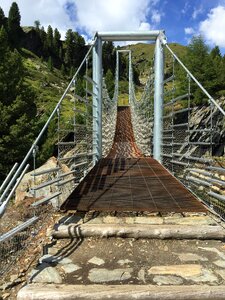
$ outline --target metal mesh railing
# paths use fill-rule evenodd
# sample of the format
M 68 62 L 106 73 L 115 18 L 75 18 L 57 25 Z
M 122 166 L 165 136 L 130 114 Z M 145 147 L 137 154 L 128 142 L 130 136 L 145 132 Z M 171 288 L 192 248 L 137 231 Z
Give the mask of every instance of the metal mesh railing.
M 40 206 L 37 208 L 27 206 L 29 201 L 25 200 L 23 205 L 17 206 L 6 212 L 1 221 L 0 228 L 1 232 L 0 241 L 0 276 L 3 276 L 13 268 L 14 273 L 15 272 L 29 268 L 29 263 L 31 263 L 38 252 L 41 253 L 41 247 L 46 230 L 51 220 L 50 215 L 55 213 L 51 204 L 47 204 Z M 4 226 L 2 226 L 2 222 L 4 222 Z M 13 228 L 10 231 L 9 228 Z
M 225 218 L 225 169 L 224 146 L 225 142 L 224 137 L 225 130 L 224 115 L 225 100 L 222 98 L 215 101 L 201 86 L 189 71 L 183 67 L 177 57 L 167 45 L 171 59 L 170 72 L 169 77 L 165 80 L 164 99 L 163 133 L 162 150 L 162 162 L 179 180 L 202 200 L 217 212 L 221 217 Z
M 79 183 L 93 166 L 93 146 L 96 141 L 94 140 L 93 129 L 93 108 L 92 97 L 94 96 L 92 87 L 97 85 L 89 75 L 92 71 L 89 65 L 89 60 L 87 56 L 83 69 L 86 71 L 81 82 L 80 78 L 74 80 L 66 98 L 66 99 L 59 108 L 58 113 L 58 160 L 59 164 L 65 164 L 69 170 L 66 173 L 62 168 L 58 176 L 61 180 L 58 184 L 63 195 L 64 201 L 70 193 Z M 79 88 L 77 85 L 78 81 L 80 84 Z M 65 124 L 65 115 L 67 121 Z
M 104 80 L 103 79 L 102 110 L 102 155 L 103 157 L 107 156 L 112 147 L 115 133 L 117 116 L 117 108 L 118 90 L 117 69 L 115 73 L 116 74 L 114 95 L 112 99 L 110 99 Z
M 93 105 L 93 98 L 97 96 L 92 92 L 98 86 L 91 77 L 92 71 L 89 67 L 88 59 L 94 46 L 94 42 L 70 83 L 49 117 L 43 128 L 24 159 L 20 165 L 16 164 L 12 169 L 0 189 L 0 271 L 2 275 L 16 262 L 20 259 L 21 255 L 25 250 L 29 250 L 29 246 L 39 234 L 53 212 L 55 208 L 59 208 L 62 203 L 76 186 L 93 166 L 94 147 L 97 137 L 93 131 L 94 122 Z M 43 164 L 45 157 L 49 157 L 53 153 L 55 155 Z M 43 139 L 47 137 L 47 142 L 43 143 Z M 33 170 L 28 173 L 30 167 Z M 15 199 L 10 202 L 13 197 Z
M 132 72 L 131 75 L 131 84 L 130 105 L 131 109 L 132 123 L 134 134 L 135 140 L 138 146 L 138 147 L 145 156 L 150 156 L 152 153 L 152 148 L 153 126 L 153 118 L 154 96 L 154 77 L 153 68 L 151 68 L 150 73 L 145 86 L 144 91 L 140 100 L 137 100 L 135 93 L 135 87 L 132 78 Z

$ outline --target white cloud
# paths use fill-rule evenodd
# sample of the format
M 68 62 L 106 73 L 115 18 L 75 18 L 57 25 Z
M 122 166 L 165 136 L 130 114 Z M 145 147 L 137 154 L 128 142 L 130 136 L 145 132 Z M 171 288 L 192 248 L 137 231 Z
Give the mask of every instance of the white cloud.
M 138 30 L 142 31 L 146 31 L 151 30 L 151 28 L 150 24 L 146 22 L 142 22 L 139 27 Z
M 194 8 L 194 10 L 192 14 L 192 18 L 195 20 L 198 16 L 204 12 L 204 10 L 202 6 L 198 8 Z
M 76 0 L 77 12 L 77 19 L 79 28 L 86 31 L 89 35 L 93 35 L 94 31 L 115 31 L 138 30 L 142 26 L 144 26 L 140 24 L 145 24 L 145 28 L 147 23 L 147 16 L 149 12 L 150 5 L 154 5 L 152 0 L 122 0 L 91 0 Z M 148 27 L 150 29 L 150 23 Z
M 160 15 L 160 12 L 156 10 L 153 10 L 152 13 L 152 17 L 151 18 L 152 22 L 156 24 L 160 23 L 162 15 L 161 13 Z
M 39 20 L 41 22 L 41 26 L 47 28 L 48 24 L 55 28 L 56 26 L 60 31 L 63 36 L 67 29 L 72 27 L 73 23 L 70 19 L 64 8 L 66 0 L 38 0 L 34 1 L 26 0 L 16 0 L 20 10 L 21 16 L 21 24 L 24 26 L 32 26 L 35 20 Z M 7 17 L 9 9 L 14 0 L 1 0 L 0 5 L 5 13 Z
M 188 28 L 184 28 L 185 34 L 190 35 L 194 34 L 195 32 L 195 30 L 191 27 L 186 27 Z
M 225 24 L 225 7 L 223 6 L 220 6 L 213 8 L 208 15 L 206 20 L 202 21 L 199 26 L 199 30 L 201 34 L 205 37 L 208 43 L 220 46 L 221 47 L 225 47 L 225 36 L 224 32 Z
M 64 36 L 67 29 L 71 28 L 79 31 L 90 38 L 97 31 L 113 31 L 148 30 L 151 28 L 155 28 L 160 21 L 163 14 L 158 12 L 155 6 L 158 4 L 159 0 L 91 0 L 37 0 L 33 1 L 29 0 L 16 0 L 20 9 L 21 17 L 21 24 L 24 26 L 33 25 L 35 20 L 39 20 L 42 26 L 46 28 L 50 24 L 53 28 L 57 27 Z M 14 0 L 0 0 L 0 5 L 7 16 L 9 8 Z M 152 21 L 151 25 L 148 20 Z
M 188 11 L 190 7 L 190 5 L 188 1 L 187 1 L 184 6 L 184 7 L 181 11 L 182 14 L 186 14 Z

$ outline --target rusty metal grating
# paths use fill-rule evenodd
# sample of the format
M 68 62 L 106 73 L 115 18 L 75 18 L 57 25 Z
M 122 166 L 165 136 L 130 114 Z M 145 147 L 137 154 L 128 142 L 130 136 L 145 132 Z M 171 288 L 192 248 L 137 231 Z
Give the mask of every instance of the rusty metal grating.
M 159 163 L 155 160 L 151 158 L 118 158 L 114 159 L 108 158 L 103 158 L 96 165 L 79 185 L 62 206 L 62 209 L 87 211 L 91 210 L 100 211 L 138 211 L 161 212 L 205 212 L 206 210 L 204 206 L 178 181 Z

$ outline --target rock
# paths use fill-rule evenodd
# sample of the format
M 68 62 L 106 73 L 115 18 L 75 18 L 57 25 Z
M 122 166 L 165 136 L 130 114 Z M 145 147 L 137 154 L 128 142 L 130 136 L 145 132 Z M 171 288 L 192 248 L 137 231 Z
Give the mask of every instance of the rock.
M 34 269 L 31 274 L 31 279 L 30 277 L 31 282 L 36 283 L 54 283 L 58 284 L 62 283 L 62 279 L 58 271 L 54 268 L 45 263 L 43 263 L 43 264 L 37 267 L 37 269 Z
M 3 291 L 8 289 L 12 287 L 12 282 L 7 282 L 3 284 L 2 285 L 0 289 L 3 290 Z
M 0 290 L 4 290 L 2 291 L 9 289 L 10 289 L 19 284 L 25 281 L 24 279 L 20 278 L 18 278 L 18 275 L 13 275 L 11 276 L 10 277 L 10 281 L 5 283 L 4 284 L 0 286 Z
M 48 249 L 48 254 L 52 256 L 55 256 L 58 252 L 59 254 L 59 249 L 55 247 L 52 247 Z M 49 228 L 50 231 L 52 231 L 52 228 Z M 50 234 L 51 236 L 51 233 Z
M 33 186 L 34 182 L 32 174 L 33 174 L 33 170 L 25 175 L 20 183 L 17 188 L 16 191 L 15 201 L 17 204 L 22 202 L 26 197 L 30 197 L 34 196 L 30 192 L 30 190 Z M 47 162 L 37 169 L 36 168 L 36 172 L 38 172 L 57 167 L 57 160 L 55 157 L 51 157 Z M 47 181 L 49 175 L 43 174 L 44 175 L 37 176 L 36 179 L 36 185 L 38 185 L 45 181 Z M 39 189 L 41 190 L 36 192 L 36 197 L 42 197 L 47 195 L 43 194 L 43 189 Z M 45 192 L 51 193 L 51 186 L 47 186 L 47 191 L 45 188 Z M 57 190 L 53 191 L 56 192 L 56 191 Z
M 155 225 L 163 224 L 163 218 L 157 217 L 135 217 L 134 222 L 136 224 L 157 224 Z
M 184 262 L 195 261 L 208 261 L 208 259 L 206 258 L 193 253 L 172 253 L 178 256 L 180 260 Z
M 133 270 L 132 268 L 118 269 L 111 270 L 105 269 L 99 269 L 95 268 L 90 270 L 88 277 L 91 282 L 97 283 L 112 282 L 119 281 L 123 281 L 128 279 L 131 278 L 131 273 Z
M 99 266 L 104 264 L 106 262 L 102 259 L 97 257 L 95 257 L 91 258 L 88 262 L 89 263 L 91 263 Z
M 162 266 L 158 266 L 150 268 L 148 272 L 151 276 L 151 274 L 156 275 L 174 275 L 179 276 L 187 280 L 190 280 L 198 283 L 205 282 L 214 282 L 218 280 L 218 279 L 210 270 L 204 269 L 199 265 L 192 264 L 186 265 L 178 265 Z
M 218 280 L 218 279 L 210 270 L 206 269 L 202 269 L 202 271 L 201 275 L 193 276 L 190 278 L 185 277 L 187 278 L 185 279 L 189 279 L 197 283 L 208 282 L 214 282 Z
M 47 254 L 43 256 L 39 259 L 39 262 L 40 264 L 45 263 L 53 263 L 58 262 L 56 261 L 60 259 L 59 258 L 53 255 Z
M 107 217 L 103 217 L 103 223 L 110 224 L 116 224 L 123 223 L 121 218 L 110 216 L 105 216 Z
M 126 260 L 119 260 L 118 263 L 119 265 L 123 265 L 127 264 L 132 263 L 132 261 L 128 259 L 124 259 Z
M 62 265 L 71 264 L 72 262 L 73 261 L 69 258 L 65 257 L 66 258 L 60 258 L 58 261 L 58 263 Z
M 68 258 L 67 257 L 63 258 L 59 256 L 55 256 L 50 254 L 47 254 L 43 256 L 39 259 L 39 263 L 42 264 L 42 263 L 53 264 L 62 264 L 60 265 L 71 264 L 72 262 L 72 260 Z
M 144 282 L 145 283 L 146 283 L 145 276 L 145 271 L 146 270 L 142 269 L 140 270 L 139 270 L 138 274 L 138 278 L 139 280 Z
M 200 265 L 188 264 L 183 265 L 179 265 L 161 266 L 156 266 L 152 267 L 148 270 L 148 274 L 151 275 L 175 275 L 180 276 L 184 278 L 187 278 L 193 276 L 200 276 L 202 272 L 201 273 L 202 269 Z
M 88 222 L 86 223 L 91 224 L 102 224 L 103 223 L 103 219 L 99 217 L 97 218 L 96 218 L 88 220 Z
M 183 282 L 182 278 L 170 275 L 167 276 L 157 275 L 155 277 L 154 275 L 153 281 L 159 285 L 179 285 L 183 284 Z
M 165 224 L 190 225 L 216 225 L 216 223 L 213 219 L 208 216 L 188 216 L 186 217 L 180 218 L 166 217 L 164 218 L 164 222 Z
M 10 281 L 13 282 L 17 280 L 18 279 L 18 275 L 16 274 L 10 276 Z
M 33 197 L 32 191 L 33 185 L 34 187 L 34 182 L 32 174 L 33 174 L 33 171 L 26 173 L 16 190 L 15 202 L 17 205 L 24 201 L 26 199 L 24 198 L 29 198 Z M 41 188 L 35 192 L 35 197 L 38 198 L 42 198 L 48 196 L 53 193 L 57 192 L 58 190 L 57 186 L 54 184 Z M 56 157 L 52 157 L 40 167 L 36 169 L 36 172 L 40 172 L 58 167 L 58 163 Z M 49 175 L 50 174 L 51 174 L 51 177 L 52 181 L 55 177 L 56 179 L 57 174 L 58 173 L 54 172 L 46 174 L 43 174 L 39 176 L 36 176 L 36 180 L 35 185 L 39 185 L 44 182 L 50 180 Z M 70 170 L 65 164 L 61 164 L 61 171 L 64 173 L 69 172 Z M 65 191 L 61 196 L 60 200 L 63 202 L 65 200 L 68 195 Z M 72 183 L 70 182 L 65 185 L 65 190 L 70 190 L 71 186 L 72 188 Z M 57 206 L 57 202 L 56 198 L 51 200 L 53 206 Z
M 72 273 L 80 269 L 81 269 L 81 267 L 75 264 L 65 264 L 67 265 L 63 265 L 62 268 L 65 273 L 68 274 Z
M 216 270 L 216 273 L 220 276 L 221 276 L 224 281 L 225 279 L 225 270 Z
M 2 299 L 5 300 L 3 299 L 8 299 L 10 297 L 10 293 L 5 293 L 2 295 Z
M 225 261 L 223 260 L 218 260 L 212 263 L 214 263 L 214 264 L 220 267 L 225 268 Z
M 216 253 L 219 257 L 225 260 L 225 254 L 217 249 L 216 248 L 208 247 L 198 247 L 198 248 L 203 250 L 212 252 Z

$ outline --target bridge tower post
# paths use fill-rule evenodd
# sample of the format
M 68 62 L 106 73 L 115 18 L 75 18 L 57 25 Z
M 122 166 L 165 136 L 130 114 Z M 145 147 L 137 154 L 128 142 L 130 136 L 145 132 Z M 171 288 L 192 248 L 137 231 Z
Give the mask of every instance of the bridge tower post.
M 131 102 L 131 99 L 132 87 L 132 83 L 131 81 L 133 80 L 132 76 L 133 78 L 132 69 L 132 58 L 131 49 L 129 52 L 129 106 Z
M 96 38 L 96 42 L 95 45 L 93 49 L 93 80 L 95 84 L 93 84 L 93 154 L 94 152 L 93 158 L 93 162 L 96 163 L 102 156 L 102 39 L 97 34 Z
M 161 31 L 156 40 L 155 49 L 155 62 L 154 66 L 155 70 L 155 77 L 154 104 L 154 118 L 153 141 L 153 156 L 157 161 L 161 162 L 162 142 L 163 118 L 162 120 L 163 112 L 163 98 L 164 100 L 163 92 L 164 70 L 164 48 L 161 39 L 162 39 L 162 35 Z

